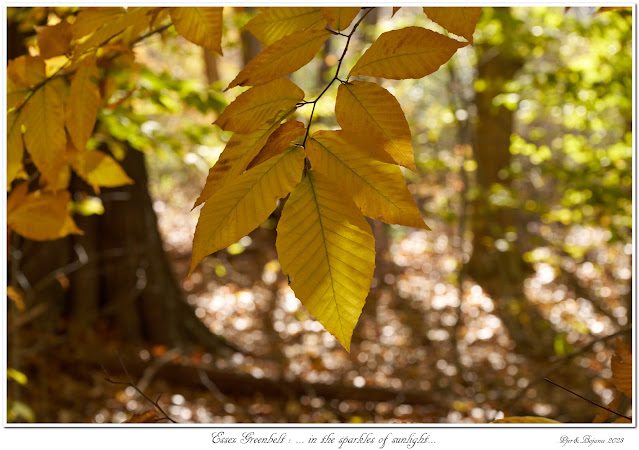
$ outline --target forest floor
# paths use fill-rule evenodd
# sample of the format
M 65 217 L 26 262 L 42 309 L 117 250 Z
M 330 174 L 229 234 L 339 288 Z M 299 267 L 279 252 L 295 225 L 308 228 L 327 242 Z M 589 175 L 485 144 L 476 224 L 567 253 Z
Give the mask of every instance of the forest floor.
M 538 360 L 515 348 L 496 311 L 495 302 L 471 278 L 458 279 L 459 263 L 470 250 L 456 233 L 456 228 L 437 218 L 427 220 L 432 232 L 372 224 L 386 257 L 380 256 L 368 300 L 354 333 L 350 354 L 305 311 L 290 289 L 277 261 L 273 219 L 225 251 L 206 259 L 191 276 L 187 277 L 192 236 L 199 211 L 184 215 L 184 205 L 197 196 L 197 183 L 182 185 L 178 191 L 155 189 L 155 208 L 174 270 L 195 313 L 213 331 L 243 350 L 240 354 L 214 355 L 195 350 L 188 354 L 161 346 L 133 347 L 107 330 L 87 330 L 75 341 L 31 330 L 19 336 L 23 347 L 33 349 L 31 342 L 46 342 L 47 353 L 35 351 L 23 356 L 31 362 L 22 402 L 34 411 L 36 421 L 74 422 L 113 423 L 140 420 L 166 422 L 152 405 L 155 400 L 172 419 L 181 423 L 336 423 L 486 423 L 505 415 L 538 415 L 571 422 L 590 422 L 600 409 L 544 381 L 544 376 L 599 403 L 608 404 L 615 392 L 609 367 L 615 341 L 604 339 L 572 359 L 560 344 L 576 350 L 621 328 L 580 299 L 572 298 L 566 287 L 554 280 L 544 265 L 536 265 L 536 273 L 526 282 L 527 296 L 557 330 L 565 330 L 570 342 L 557 342 L 548 359 Z M 418 186 L 425 210 L 433 209 L 443 192 L 425 193 Z M 100 363 L 86 353 L 100 347 L 108 358 Z M 568 332 L 578 322 L 587 328 L 579 334 Z M 588 286 L 588 271 L 577 272 Z M 146 417 L 133 416 L 151 411 Z

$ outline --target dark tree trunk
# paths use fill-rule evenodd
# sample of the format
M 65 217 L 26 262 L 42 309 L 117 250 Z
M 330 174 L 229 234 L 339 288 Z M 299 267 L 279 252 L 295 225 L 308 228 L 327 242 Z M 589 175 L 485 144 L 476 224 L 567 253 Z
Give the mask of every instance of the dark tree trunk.
M 210 332 L 206 326 L 197 319 L 185 299 L 164 251 L 147 185 L 148 181 L 143 154 L 130 148 L 121 165 L 134 181 L 134 185 L 102 190 L 101 195 L 105 210 L 104 215 L 76 216 L 77 225 L 84 231 L 84 236 L 72 236 L 50 242 L 36 242 L 14 237 L 11 250 L 13 255 L 9 269 L 11 283 L 19 285 L 27 294 L 27 308 L 31 308 L 44 303 L 43 313 L 32 322 L 38 329 L 67 333 L 71 336 L 81 338 L 100 324 L 106 324 L 129 342 L 144 342 L 185 348 L 198 344 L 211 352 L 232 346 Z M 81 180 L 74 178 L 70 187 L 71 193 L 92 192 Z
M 503 105 L 495 106 L 492 99 L 504 92 L 505 84 L 514 78 L 524 62 L 511 47 L 509 40 L 497 46 L 478 46 L 478 78 L 484 81 L 485 89 L 476 93 L 477 121 L 475 130 L 476 142 L 474 153 L 477 164 L 477 180 L 481 193 L 473 204 L 474 217 L 472 221 L 473 253 L 466 267 L 467 271 L 495 301 L 498 313 L 515 343 L 517 351 L 530 356 L 545 357 L 553 354 L 554 333 L 548 322 L 526 298 L 523 291 L 523 282 L 532 273 L 531 268 L 522 258 L 521 238 L 525 233 L 525 224 L 516 209 L 496 206 L 488 200 L 492 187 L 500 183 L 506 189 L 510 188 L 508 177 L 500 176 L 510 165 L 510 137 L 513 131 L 514 113 Z M 500 8 L 496 10 L 504 27 L 514 23 L 508 8 Z M 508 231 L 517 233 L 517 240 L 507 240 L 505 235 Z M 498 239 L 503 239 L 501 249 L 495 244 Z M 504 248 L 506 242 L 509 248 Z

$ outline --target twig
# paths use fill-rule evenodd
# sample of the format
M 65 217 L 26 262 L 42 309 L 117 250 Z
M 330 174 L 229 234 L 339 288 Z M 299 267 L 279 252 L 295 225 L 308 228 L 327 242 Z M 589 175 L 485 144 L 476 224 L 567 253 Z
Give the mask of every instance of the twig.
M 589 403 L 594 405 L 609 412 L 629 420 L 632 422 L 632 418 L 629 417 L 599 404 L 591 400 L 586 398 L 575 392 L 567 388 L 562 386 L 547 378 L 544 378 L 544 380 L 582 399 Z
M 157 400 L 153 400 L 149 397 L 140 389 L 136 385 L 133 381 L 119 353 L 116 353 L 124 372 L 128 379 L 128 382 L 116 381 L 110 378 L 109 374 L 104 367 L 102 367 L 107 376 L 104 380 L 112 384 L 122 385 L 126 385 L 132 387 L 145 399 L 150 403 L 168 420 L 173 423 L 178 423 L 168 415 L 160 406 L 158 402 L 162 394 L 159 394 Z
M 560 368 L 570 360 L 591 350 L 593 346 L 600 342 L 604 342 L 618 336 L 632 331 L 632 326 L 628 326 L 609 335 L 592 340 L 591 342 L 578 350 L 562 357 L 556 360 L 545 373 L 530 383 L 524 388 L 517 392 L 517 393 L 507 404 L 503 409 L 507 410 L 511 409 L 513 405 L 517 403 L 530 388 L 544 380 Z
M 364 19 L 374 8 L 368 8 L 361 18 L 357 21 L 348 35 L 337 33 L 332 30 L 328 30 L 332 32 L 332 33 L 347 37 L 347 41 L 342 54 L 339 59 L 335 74 L 319 95 L 312 101 L 301 102 L 297 105 L 303 106 L 312 102 L 313 106 L 309 119 L 305 135 L 301 146 L 305 148 L 306 143 L 314 115 L 315 108 L 317 103 L 336 80 L 345 83 L 345 82 L 338 78 L 340 69 L 344 58 L 346 54 L 352 37 L 360 24 Z

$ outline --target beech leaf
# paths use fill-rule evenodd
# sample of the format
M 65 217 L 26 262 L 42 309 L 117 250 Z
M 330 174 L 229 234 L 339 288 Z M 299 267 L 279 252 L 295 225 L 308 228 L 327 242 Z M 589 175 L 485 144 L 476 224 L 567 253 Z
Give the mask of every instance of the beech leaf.
M 259 41 L 265 45 L 269 45 L 297 31 L 312 29 L 321 29 L 325 27 L 326 23 L 319 8 L 315 7 L 268 7 L 264 8 L 260 8 L 260 12 L 243 27 L 251 32 Z

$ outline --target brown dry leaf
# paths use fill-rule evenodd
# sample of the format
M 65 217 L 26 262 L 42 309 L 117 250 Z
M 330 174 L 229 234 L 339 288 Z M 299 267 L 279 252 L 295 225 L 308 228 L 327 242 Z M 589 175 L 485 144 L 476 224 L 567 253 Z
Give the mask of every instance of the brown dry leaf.
M 602 423 L 606 422 L 612 413 L 605 410 L 601 410 L 595 417 L 593 420 L 593 423 Z M 606 406 L 608 409 L 615 410 L 619 407 L 624 396 L 620 393 L 617 393 L 613 400 Z
M 532 416 L 513 416 L 511 417 L 506 417 L 502 419 L 495 420 L 491 423 L 519 424 L 526 423 L 536 424 L 555 423 L 562 423 L 560 422 L 542 417 Z
M 611 360 L 612 378 L 615 385 L 618 390 L 630 398 L 632 398 L 632 355 L 631 348 L 619 338 L 617 340 L 617 349 Z
M 255 158 L 251 162 L 248 166 L 247 170 L 279 154 L 291 145 L 295 139 L 301 137 L 304 133 L 305 128 L 304 124 L 296 120 L 292 120 L 281 125 L 268 139 L 265 145 Z
M 135 414 L 128 420 L 123 423 L 156 423 L 160 418 L 157 412 L 150 410 L 139 414 Z
M 69 48 L 72 37 L 72 27 L 67 21 L 62 21 L 55 25 L 51 26 L 44 26 L 36 27 L 38 46 L 40 50 L 40 54 L 44 59 L 48 59 L 60 55 L 66 54 Z

